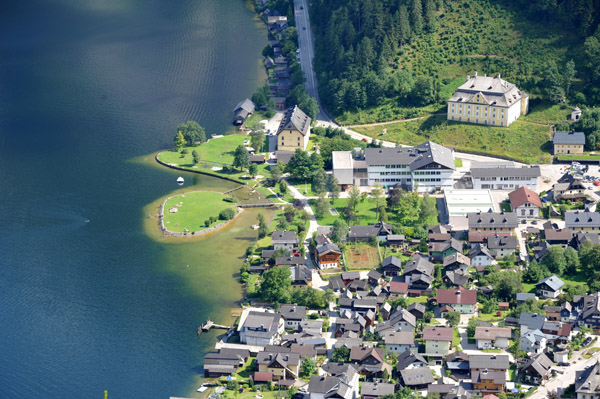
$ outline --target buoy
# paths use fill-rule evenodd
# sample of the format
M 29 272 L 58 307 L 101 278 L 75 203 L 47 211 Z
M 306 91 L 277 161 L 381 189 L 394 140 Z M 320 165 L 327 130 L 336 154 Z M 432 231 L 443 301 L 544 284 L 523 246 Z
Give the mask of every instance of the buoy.
M 184 183 L 184 179 L 183 177 L 179 177 L 177 180 L 177 182 L 179 185 L 183 185 Z

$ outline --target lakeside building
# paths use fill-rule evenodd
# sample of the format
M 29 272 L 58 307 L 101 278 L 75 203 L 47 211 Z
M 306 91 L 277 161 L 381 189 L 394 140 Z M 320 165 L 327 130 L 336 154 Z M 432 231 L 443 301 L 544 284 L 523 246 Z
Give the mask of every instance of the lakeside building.
M 310 133 L 310 126 L 312 119 L 296 106 L 295 106 L 292 111 L 288 112 L 281 122 L 277 134 L 277 149 L 280 151 L 294 151 L 297 149 L 306 150 L 309 141 Z
M 563 154 L 583 154 L 584 150 L 585 140 L 585 134 L 582 132 L 555 132 L 553 139 L 554 155 Z
M 541 175 L 541 171 L 539 166 L 523 167 L 517 167 L 511 162 L 507 163 L 495 164 L 484 164 L 486 163 L 474 164 L 471 168 L 471 175 L 473 183 L 473 189 L 478 190 L 484 189 L 499 190 L 513 190 L 522 187 L 526 187 L 531 190 L 536 191 L 538 186 L 538 179 Z
M 371 186 L 380 185 L 385 188 L 398 186 L 405 190 L 410 191 L 428 192 L 449 189 L 453 187 L 453 178 L 455 167 L 453 150 L 433 142 L 429 141 L 414 147 L 388 148 L 366 148 L 364 154 L 364 159 L 354 159 L 350 151 L 339 151 L 333 153 L 333 173 L 343 188 L 352 185 Z
M 528 95 L 517 88 L 515 84 L 502 80 L 500 74 L 493 77 L 478 76 L 476 71 L 474 76 L 467 76 L 466 82 L 459 87 L 448 101 L 447 120 L 458 121 L 478 124 L 507 127 L 522 115 L 526 115 L 528 111 Z

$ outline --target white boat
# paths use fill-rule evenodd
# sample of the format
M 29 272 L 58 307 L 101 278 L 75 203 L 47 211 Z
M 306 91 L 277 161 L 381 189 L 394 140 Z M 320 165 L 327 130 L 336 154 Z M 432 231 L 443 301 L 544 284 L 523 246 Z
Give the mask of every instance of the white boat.
M 196 390 L 198 391 L 196 392 L 205 392 L 208 388 L 206 386 L 202 386 Z
M 184 179 L 183 177 L 179 177 L 177 180 L 177 182 L 180 186 L 181 185 L 184 183 Z

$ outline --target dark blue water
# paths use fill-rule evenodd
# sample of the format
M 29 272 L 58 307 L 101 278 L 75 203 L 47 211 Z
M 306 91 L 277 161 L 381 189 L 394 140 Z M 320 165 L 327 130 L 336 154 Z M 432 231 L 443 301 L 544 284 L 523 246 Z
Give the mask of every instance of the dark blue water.
M 174 190 L 176 174 L 129 160 L 170 145 L 177 123 L 190 119 L 198 120 L 212 134 L 228 130 L 233 106 L 263 82 L 257 61 L 267 35 L 241 0 L 3 0 L 0 9 L 0 398 L 102 398 L 105 388 L 111 398 L 165 398 L 171 395 L 186 395 L 195 381 L 204 351 L 214 344 L 214 334 L 196 338 L 195 327 L 207 317 L 219 318 L 240 297 L 239 288 L 233 278 L 240 252 L 217 253 L 227 239 L 243 242 L 252 235 L 245 230 L 230 229 L 222 237 L 184 245 L 152 240 L 143 230 L 143 206 Z M 220 271 L 226 279 L 221 290 L 209 278 L 215 266 L 210 256 L 217 256 L 228 265 Z M 224 183 L 207 178 L 186 179 L 204 186 L 221 187 Z

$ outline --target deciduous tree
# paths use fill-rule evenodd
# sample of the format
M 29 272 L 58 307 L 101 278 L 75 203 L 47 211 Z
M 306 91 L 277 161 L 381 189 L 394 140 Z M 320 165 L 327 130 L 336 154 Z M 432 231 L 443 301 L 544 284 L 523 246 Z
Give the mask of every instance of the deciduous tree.
M 248 152 L 244 146 L 243 145 L 239 145 L 236 149 L 235 151 L 233 165 L 236 168 L 240 169 L 244 169 L 248 168 L 250 163 L 249 160 L 249 156 Z

